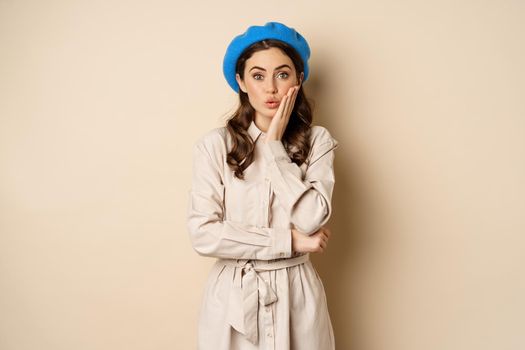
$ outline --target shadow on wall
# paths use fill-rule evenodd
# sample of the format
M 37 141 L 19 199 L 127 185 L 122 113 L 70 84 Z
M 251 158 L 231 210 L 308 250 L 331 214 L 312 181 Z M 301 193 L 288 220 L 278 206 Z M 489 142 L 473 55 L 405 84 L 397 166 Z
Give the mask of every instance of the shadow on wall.
M 320 77 L 324 79 L 315 78 L 310 80 L 306 89 L 307 96 L 314 101 L 314 124 L 325 126 L 339 142 L 339 146 L 336 150 L 334 163 L 336 180 L 332 202 L 333 206 L 333 212 L 328 225 L 332 232 L 332 236 L 327 249 L 323 254 L 311 254 L 312 261 L 322 280 L 326 291 L 328 305 L 333 325 L 337 349 L 354 350 L 365 348 L 361 343 L 359 326 L 361 313 L 356 292 L 359 287 L 359 267 L 360 255 L 364 250 L 366 229 L 362 220 L 365 216 L 360 213 L 366 206 L 363 199 L 367 197 L 359 191 L 359 181 L 356 177 L 359 172 L 351 170 L 355 168 L 350 151 L 344 148 L 344 135 L 336 133 L 336 128 L 330 126 L 341 120 L 350 121 L 352 117 L 342 109 L 343 101 L 338 100 L 343 94 L 332 93 L 336 87 L 330 86 L 334 80 L 342 77 L 330 77 L 328 71 L 323 67 L 330 67 L 329 57 L 322 57 L 318 62 L 323 62 L 323 66 L 315 66 L 312 71 L 316 72 L 315 77 Z

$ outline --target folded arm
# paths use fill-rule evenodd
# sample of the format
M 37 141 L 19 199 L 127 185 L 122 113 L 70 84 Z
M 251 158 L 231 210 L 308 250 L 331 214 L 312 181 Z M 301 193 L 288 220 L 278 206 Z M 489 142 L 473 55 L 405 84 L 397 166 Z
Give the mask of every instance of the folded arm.
M 194 145 L 193 152 L 193 169 L 191 190 L 189 192 L 189 200 L 187 220 L 187 227 L 194 250 L 201 255 L 223 258 L 246 259 L 261 259 L 266 260 L 292 256 L 291 237 L 291 230 L 287 228 L 267 228 L 224 220 L 224 192 L 225 188 L 222 181 L 220 168 L 213 159 L 207 149 L 205 143 L 199 142 Z
M 291 222 L 297 230 L 309 235 L 315 232 L 330 219 L 332 209 L 331 200 L 335 182 L 333 165 L 334 159 L 334 149 L 338 146 L 338 142 L 324 129 L 322 136 L 312 147 L 310 161 L 304 178 L 300 167 L 291 161 L 282 142 L 278 140 L 271 140 L 264 144 L 263 153 L 267 163 L 267 174 L 275 194 L 281 206 L 286 212 Z

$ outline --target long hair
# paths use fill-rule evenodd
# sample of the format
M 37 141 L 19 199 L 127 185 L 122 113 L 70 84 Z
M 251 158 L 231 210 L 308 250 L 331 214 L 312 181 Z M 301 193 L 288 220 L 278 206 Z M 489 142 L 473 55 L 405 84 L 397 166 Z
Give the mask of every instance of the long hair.
M 239 88 L 239 106 L 227 122 L 226 127 L 232 138 L 232 149 L 227 155 L 227 162 L 237 178 L 244 179 L 244 171 L 253 161 L 255 146 L 247 130 L 255 116 L 255 111 L 251 105 L 247 94 Z M 312 119 L 312 109 L 301 84 L 285 131 L 282 138 L 283 143 L 291 160 L 299 166 L 304 163 L 310 150 L 309 140 L 311 131 Z M 294 48 L 281 41 L 270 39 L 266 39 L 253 44 L 243 52 L 236 64 L 236 72 L 244 80 L 245 63 L 255 52 L 275 47 L 283 51 L 292 61 L 295 67 L 298 81 L 300 74 L 305 70 L 302 60 Z

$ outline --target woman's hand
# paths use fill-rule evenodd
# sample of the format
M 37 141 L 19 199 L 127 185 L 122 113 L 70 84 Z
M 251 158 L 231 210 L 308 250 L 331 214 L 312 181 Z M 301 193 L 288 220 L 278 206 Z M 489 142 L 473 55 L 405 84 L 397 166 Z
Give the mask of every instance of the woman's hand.
M 282 97 L 280 104 L 275 114 L 272 119 L 267 131 L 265 141 L 276 140 L 281 140 L 284 133 L 286 129 L 290 116 L 293 109 L 296 97 L 300 87 L 300 85 L 295 85 L 288 90 L 287 94 Z
M 328 240 L 331 234 L 330 230 L 326 226 L 322 226 L 319 230 L 314 233 L 310 235 L 306 235 L 300 232 L 295 229 L 292 229 L 292 251 L 294 252 L 305 253 L 318 252 L 322 253 L 326 249 Z

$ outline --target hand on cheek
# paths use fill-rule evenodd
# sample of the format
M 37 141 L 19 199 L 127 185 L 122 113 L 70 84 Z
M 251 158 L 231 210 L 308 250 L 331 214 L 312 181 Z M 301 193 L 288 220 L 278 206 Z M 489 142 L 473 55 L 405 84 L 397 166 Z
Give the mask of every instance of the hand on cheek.
M 275 114 L 272 119 L 266 135 L 266 141 L 277 140 L 281 140 L 284 133 L 288 124 L 291 113 L 293 109 L 296 97 L 300 87 L 300 85 L 295 85 L 290 88 L 286 94 L 282 98 L 279 106 Z

